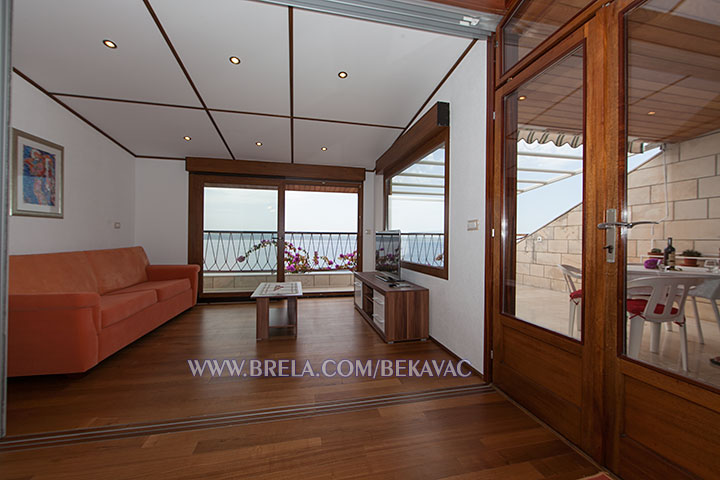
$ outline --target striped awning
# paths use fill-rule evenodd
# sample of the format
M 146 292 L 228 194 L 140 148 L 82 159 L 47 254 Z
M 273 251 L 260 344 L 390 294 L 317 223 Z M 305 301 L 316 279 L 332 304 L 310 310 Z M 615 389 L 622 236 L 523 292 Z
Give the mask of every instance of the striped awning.
M 531 128 L 519 128 L 517 141 L 522 140 L 529 144 L 536 142 L 543 144 L 552 143 L 559 147 L 565 145 L 575 148 L 583 145 L 583 134 L 578 134 Z M 649 143 L 641 139 L 632 136 L 629 140 L 629 153 L 636 154 L 643 153 L 648 150 L 660 146 L 656 143 Z

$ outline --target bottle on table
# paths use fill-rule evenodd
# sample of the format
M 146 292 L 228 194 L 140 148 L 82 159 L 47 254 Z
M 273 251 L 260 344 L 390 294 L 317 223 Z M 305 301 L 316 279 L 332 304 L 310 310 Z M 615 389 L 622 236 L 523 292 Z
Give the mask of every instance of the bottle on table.
M 672 245 L 672 237 L 668 237 L 668 244 L 664 250 L 663 255 L 663 264 L 670 270 L 674 270 L 676 265 L 675 254 L 676 250 Z

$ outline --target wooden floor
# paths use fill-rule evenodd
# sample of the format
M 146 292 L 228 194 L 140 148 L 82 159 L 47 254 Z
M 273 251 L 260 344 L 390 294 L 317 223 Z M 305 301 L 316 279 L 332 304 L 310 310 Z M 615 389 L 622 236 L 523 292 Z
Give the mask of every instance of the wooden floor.
M 243 426 L 137 437 L 0 454 L 0 479 L 30 480 L 53 479 L 214 479 L 332 479 L 419 480 L 442 479 L 465 480 L 534 480 L 538 479 L 573 480 L 596 473 L 598 469 L 569 447 L 553 433 L 539 424 L 499 394 L 494 392 L 369 409 L 359 411 Z
M 255 304 L 198 306 L 164 325 L 104 361 L 82 377 L 55 376 L 11 378 L 8 383 L 8 435 L 14 435 L 114 425 L 131 424 L 291 405 L 306 404 L 369 396 L 421 391 L 482 383 L 480 377 L 462 378 L 328 378 L 324 377 L 282 378 L 193 377 L 187 363 L 187 359 L 277 359 L 309 360 L 317 367 L 326 359 L 376 359 L 451 360 L 449 355 L 432 342 L 420 342 L 385 344 L 354 309 L 352 298 L 304 299 L 299 301 L 299 324 L 297 340 L 274 340 L 258 343 L 255 339 Z

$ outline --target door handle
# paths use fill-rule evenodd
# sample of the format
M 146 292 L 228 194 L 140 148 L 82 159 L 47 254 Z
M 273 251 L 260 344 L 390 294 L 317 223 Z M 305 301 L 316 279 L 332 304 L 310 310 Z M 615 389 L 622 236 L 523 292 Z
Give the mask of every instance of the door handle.
M 653 224 L 658 224 L 661 222 L 655 221 L 647 221 L 627 222 L 623 222 L 611 221 L 609 222 L 605 222 L 597 224 L 597 228 L 605 230 L 618 227 L 631 229 L 638 225 Z

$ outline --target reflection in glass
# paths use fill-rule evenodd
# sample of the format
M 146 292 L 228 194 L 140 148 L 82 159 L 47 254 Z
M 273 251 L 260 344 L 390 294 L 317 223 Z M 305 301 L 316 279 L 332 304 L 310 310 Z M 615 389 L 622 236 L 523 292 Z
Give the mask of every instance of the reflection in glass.
M 720 369 L 709 361 L 720 354 L 720 315 L 717 304 L 720 294 L 720 272 L 714 270 L 720 247 L 720 12 L 713 0 L 695 0 L 688 2 L 651 0 L 626 14 L 625 22 L 627 41 L 627 133 L 628 155 L 655 147 L 654 154 L 638 165 L 628 164 L 626 183 L 626 216 L 629 221 L 652 220 L 660 224 L 633 228 L 627 235 L 626 248 L 627 301 L 626 352 L 630 357 L 720 387 Z M 666 246 L 671 236 L 676 252 L 677 270 L 649 269 L 644 265 Z M 658 318 L 652 307 L 651 287 L 645 284 L 666 280 L 665 289 L 658 298 L 666 303 L 660 310 L 669 315 L 677 310 L 679 325 Z M 677 296 L 668 293 L 677 286 L 682 287 Z
M 580 338 L 582 303 L 582 248 L 583 216 L 582 212 L 583 178 L 584 83 L 583 50 L 581 46 L 505 97 L 504 160 L 505 217 L 503 263 L 503 311 L 531 323 L 576 338 Z
M 445 260 L 445 161 L 446 157 L 445 146 L 442 145 L 416 162 L 391 177 L 389 182 L 387 215 L 388 229 L 402 231 L 402 261 L 427 266 L 443 268 Z
M 503 49 L 502 53 L 503 73 L 507 71 L 559 28 L 570 20 L 583 9 L 593 1 L 589 0 L 565 0 L 561 2 L 550 0 L 526 0 L 521 3 L 512 16 L 502 28 Z

